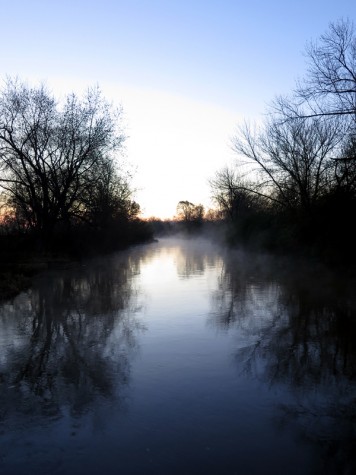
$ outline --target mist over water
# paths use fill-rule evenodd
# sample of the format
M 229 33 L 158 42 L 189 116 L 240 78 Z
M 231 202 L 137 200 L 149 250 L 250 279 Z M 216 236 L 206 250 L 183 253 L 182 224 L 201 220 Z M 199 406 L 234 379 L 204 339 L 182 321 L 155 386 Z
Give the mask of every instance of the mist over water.
M 172 238 L 40 275 L 31 289 L 0 307 L 0 473 L 9 474 L 97 474 L 176 474 L 319 474 L 352 473 L 355 468 L 355 456 L 356 300 L 351 283 L 331 275 L 322 268 L 224 250 L 208 240 Z

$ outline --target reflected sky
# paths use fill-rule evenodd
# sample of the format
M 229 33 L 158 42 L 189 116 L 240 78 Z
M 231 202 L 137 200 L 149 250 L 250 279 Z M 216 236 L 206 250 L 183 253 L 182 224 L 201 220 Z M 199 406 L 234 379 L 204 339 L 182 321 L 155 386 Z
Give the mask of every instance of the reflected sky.
M 337 279 L 319 266 L 271 259 L 267 256 L 256 256 L 224 250 L 206 240 L 164 239 L 158 242 L 37 276 L 33 288 L 0 307 L 0 472 L 6 474 L 37 474 L 104 473 L 193 474 L 238 473 L 265 474 L 267 465 L 273 474 L 351 473 L 354 468 L 355 426 L 355 300 L 352 282 Z

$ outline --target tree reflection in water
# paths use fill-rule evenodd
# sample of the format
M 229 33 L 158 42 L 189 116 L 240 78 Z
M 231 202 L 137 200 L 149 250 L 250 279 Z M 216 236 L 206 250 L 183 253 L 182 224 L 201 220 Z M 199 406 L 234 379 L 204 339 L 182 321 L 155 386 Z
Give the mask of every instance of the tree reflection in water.
M 0 422 L 14 425 L 16 419 L 19 424 L 26 424 L 24 417 L 60 418 L 65 406 L 72 416 L 78 416 L 89 410 L 98 398 L 119 400 L 123 389 L 129 380 L 130 366 L 129 358 L 136 345 L 135 333 L 142 328 L 134 315 L 137 309 L 138 301 L 132 278 L 138 271 L 139 262 L 131 256 L 120 259 L 119 255 L 115 257 L 88 262 L 87 265 L 60 272 L 54 272 L 38 279 L 31 290 L 15 298 L 13 302 L 2 306 L 0 312 L 0 328 L 3 332 L 2 353 L 0 361 Z
M 176 264 L 178 276 L 182 279 L 188 279 L 192 277 L 203 276 L 207 268 L 211 267 L 215 267 L 218 261 L 220 262 L 220 258 L 216 253 L 216 246 L 213 245 L 211 241 L 200 239 L 195 239 L 189 243 L 189 245 L 183 248 L 181 246 L 177 247 L 176 258 Z
M 236 253 L 235 258 L 226 259 L 220 278 L 219 287 L 213 298 L 213 321 L 220 329 L 237 329 L 237 341 L 236 362 L 240 370 L 277 388 L 287 389 L 288 398 L 280 403 L 278 422 L 284 425 L 296 420 L 299 425 L 300 436 L 316 445 L 321 451 L 320 473 L 356 473 L 356 296 L 354 292 L 354 283 L 335 277 L 319 266 L 311 270 L 307 265 L 284 262 L 278 264 L 267 258 L 246 256 Z
M 221 255 L 216 252 L 221 250 L 210 239 L 195 236 L 191 238 L 187 237 L 183 238 L 164 238 L 160 239 L 160 246 L 152 251 L 158 256 L 166 255 L 170 254 L 173 259 L 179 279 L 186 280 L 193 278 L 204 276 L 207 269 L 214 267 L 221 262 Z M 150 260 L 153 254 L 147 253 L 146 260 Z

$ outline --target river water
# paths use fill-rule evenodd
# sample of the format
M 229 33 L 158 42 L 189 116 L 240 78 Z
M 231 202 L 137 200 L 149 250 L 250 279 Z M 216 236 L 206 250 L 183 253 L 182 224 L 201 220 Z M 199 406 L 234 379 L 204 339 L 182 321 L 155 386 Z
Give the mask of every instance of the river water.
M 351 284 L 335 278 L 320 267 L 311 268 L 304 263 L 274 262 L 266 256 L 253 256 L 225 250 L 206 240 L 164 239 L 158 242 L 38 275 L 31 289 L 0 306 L 0 474 L 11 474 L 239 474 L 243 475 L 264 474 L 355 474 L 356 434 L 356 300 Z

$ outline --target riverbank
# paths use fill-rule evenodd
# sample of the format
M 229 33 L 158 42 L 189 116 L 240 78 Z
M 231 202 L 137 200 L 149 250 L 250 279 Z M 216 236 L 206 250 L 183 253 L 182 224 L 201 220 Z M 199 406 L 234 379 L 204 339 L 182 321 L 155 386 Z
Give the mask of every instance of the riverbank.
M 49 268 L 54 265 L 55 262 L 62 263 L 69 262 L 69 260 L 63 259 L 55 261 L 42 258 L 43 259 L 37 258 L 30 259 L 30 258 L 22 261 L 12 262 L 0 262 L 0 301 L 2 301 L 13 298 L 21 292 L 27 290 L 31 285 L 33 277 L 39 273 L 45 271 Z
M 91 252 L 75 255 L 60 254 L 62 255 L 34 253 L 32 254 L 26 253 L 7 255 L 5 259 L 3 254 L 0 260 L 0 302 L 10 299 L 14 297 L 23 291 L 27 290 L 32 285 L 33 277 L 50 269 L 62 268 L 66 268 L 84 259 L 96 256 L 107 255 L 108 252 L 99 251 L 95 252 L 92 249 Z M 148 244 L 157 240 L 151 238 L 141 242 L 137 242 L 123 246 L 119 246 L 114 250 L 109 253 L 113 252 L 121 251 L 140 244 Z
M 0 301 L 11 298 L 31 286 L 33 276 L 50 268 L 57 267 L 62 267 L 89 257 L 104 255 L 128 248 L 134 245 L 153 241 L 153 234 L 150 225 L 145 222 L 136 219 L 128 222 L 120 227 L 99 230 L 84 226 L 79 226 L 68 231 L 55 234 L 50 241 L 46 242 L 33 233 L 20 233 L 14 234 L 0 233 Z

